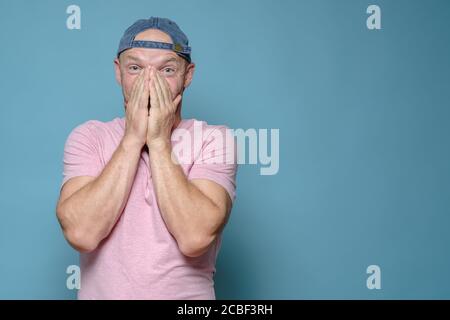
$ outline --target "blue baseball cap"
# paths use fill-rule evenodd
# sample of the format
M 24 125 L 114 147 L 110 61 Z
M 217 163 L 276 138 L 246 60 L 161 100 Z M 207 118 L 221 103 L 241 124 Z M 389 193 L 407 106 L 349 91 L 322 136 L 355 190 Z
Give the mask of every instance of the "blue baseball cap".
M 189 41 L 187 37 L 175 22 L 167 18 L 155 17 L 152 16 L 148 19 L 141 19 L 137 21 L 125 31 L 120 41 L 117 53 L 118 58 L 123 51 L 132 48 L 151 48 L 172 50 L 190 63 L 191 61 L 191 49 L 189 46 Z M 169 43 L 153 41 L 134 40 L 136 35 L 148 29 L 157 29 L 163 31 L 171 37 L 173 43 Z

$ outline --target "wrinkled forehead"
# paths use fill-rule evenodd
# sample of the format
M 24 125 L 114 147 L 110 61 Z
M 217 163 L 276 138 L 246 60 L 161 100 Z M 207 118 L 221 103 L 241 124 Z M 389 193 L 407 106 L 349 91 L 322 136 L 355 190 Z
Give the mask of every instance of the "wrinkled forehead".
M 120 62 L 126 64 L 131 63 L 135 63 L 141 65 L 145 65 L 160 66 L 169 63 L 175 64 L 179 66 L 181 65 L 181 60 L 182 58 L 172 51 L 164 49 L 146 48 L 132 48 L 123 52 L 120 56 Z

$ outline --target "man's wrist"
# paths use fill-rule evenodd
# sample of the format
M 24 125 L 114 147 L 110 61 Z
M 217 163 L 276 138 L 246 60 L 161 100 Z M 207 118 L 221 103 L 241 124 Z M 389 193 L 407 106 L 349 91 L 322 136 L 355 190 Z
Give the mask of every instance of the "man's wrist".
M 122 140 L 121 143 L 121 147 L 128 151 L 132 152 L 133 151 L 140 151 L 142 148 L 144 144 L 136 139 L 135 139 L 132 137 L 125 135 Z
M 159 138 L 157 139 L 152 139 L 151 141 L 147 142 L 147 144 L 149 151 L 158 152 L 163 152 L 167 151 L 170 152 L 171 150 L 171 143 L 170 139 Z

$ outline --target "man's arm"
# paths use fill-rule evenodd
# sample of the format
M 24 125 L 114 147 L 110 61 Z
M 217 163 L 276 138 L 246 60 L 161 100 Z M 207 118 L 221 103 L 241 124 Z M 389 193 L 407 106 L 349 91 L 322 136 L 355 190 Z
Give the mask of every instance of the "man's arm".
M 168 140 L 166 143 L 156 144 L 149 144 L 150 165 L 158 203 L 163 218 L 170 232 L 176 239 L 181 252 L 186 256 L 195 257 L 206 252 L 226 223 L 231 209 L 231 200 L 226 190 L 218 184 L 209 180 L 199 179 L 189 181 L 185 175 L 181 166 L 173 162 L 171 158 L 171 144 Z
M 74 192 L 70 190 L 70 179 L 64 186 L 62 190 L 60 199 L 57 206 L 57 215 L 65 236 L 68 241 L 75 249 L 85 252 L 89 252 L 95 249 L 101 241 L 109 234 L 124 208 L 133 182 L 140 156 L 140 147 L 123 139 L 114 153 L 111 159 L 99 176 Z
M 103 239 L 108 236 L 121 214 L 125 206 L 135 177 L 142 148 L 146 139 L 149 95 L 147 86 L 149 76 L 148 69 L 142 71 L 135 82 L 132 95 L 126 109 L 126 127 L 124 136 L 112 157 L 98 177 L 90 180 L 86 177 L 73 178 L 66 182 L 62 190 L 57 206 L 57 215 L 65 236 L 69 243 L 77 250 L 87 252 L 94 250 Z
M 150 115 L 148 119 L 147 145 L 149 149 L 150 168 L 155 188 L 158 203 L 163 218 L 170 232 L 176 239 L 181 252 L 186 256 L 195 257 L 204 253 L 219 234 L 226 222 L 231 208 L 231 199 L 226 190 L 217 183 L 203 179 L 192 182 L 187 179 L 180 165 L 173 162 L 171 156 L 171 131 L 176 119 L 176 109 L 181 100 L 181 94 L 172 101 L 172 95 L 168 83 L 155 69 L 151 68 L 149 85 L 150 89 L 151 102 Z

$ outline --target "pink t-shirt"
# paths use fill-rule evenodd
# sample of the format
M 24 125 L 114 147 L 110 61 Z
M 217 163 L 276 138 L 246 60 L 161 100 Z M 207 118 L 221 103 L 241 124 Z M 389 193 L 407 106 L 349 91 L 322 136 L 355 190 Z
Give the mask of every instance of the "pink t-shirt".
M 127 203 L 117 223 L 107 238 L 103 240 L 93 252 L 80 254 L 81 288 L 78 293 L 78 299 L 215 299 L 214 282 L 215 264 L 221 241 L 220 235 L 206 253 L 196 258 L 185 257 L 179 249 L 176 241 L 169 232 L 158 208 L 149 165 L 148 150 L 143 148 L 137 171 Z M 221 185 L 235 202 L 235 179 L 237 170 L 234 140 L 226 126 L 214 126 L 194 119 L 183 120 L 172 134 L 172 146 L 188 179 L 209 179 Z M 108 122 L 90 120 L 73 129 L 66 141 L 64 152 L 64 168 L 62 185 L 69 179 L 76 176 L 98 176 L 111 158 L 123 137 L 125 129 L 125 118 L 116 118 Z M 192 147 L 187 153 L 186 145 Z

